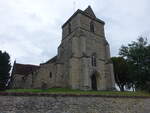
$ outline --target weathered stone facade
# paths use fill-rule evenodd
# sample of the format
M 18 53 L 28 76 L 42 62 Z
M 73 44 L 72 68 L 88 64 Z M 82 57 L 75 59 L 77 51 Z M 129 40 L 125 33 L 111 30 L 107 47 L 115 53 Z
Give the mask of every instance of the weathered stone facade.
M 115 87 L 114 86 L 113 66 L 110 60 L 110 52 L 109 45 L 105 37 L 104 28 L 104 22 L 96 17 L 92 10 L 90 6 L 84 11 L 78 9 L 67 21 L 62 27 L 62 40 L 60 45 L 58 48 L 58 55 L 46 62 L 47 63 L 40 64 L 40 68 L 29 78 L 32 78 L 32 88 L 39 88 L 46 87 L 44 88 L 59 87 L 66 87 L 74 89 L 89 90 L 110 90 Z

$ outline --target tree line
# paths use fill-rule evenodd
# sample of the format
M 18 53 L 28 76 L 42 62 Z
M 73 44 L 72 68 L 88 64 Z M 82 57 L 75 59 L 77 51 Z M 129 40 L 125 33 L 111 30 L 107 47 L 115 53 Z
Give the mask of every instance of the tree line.
M 0 90 L 5 90 L 7 88 L 8 82 L 10 78 L 10 72 L 11 68 L 10 57 L 8 53 L 6 52 L 2 52 L 0 49 Z
M 111 59 L 113 63 L 114 67 L 114 72 L 116 84 L 118 85 L 121 91 L 125 91 L 123 90 L 132 88 L 137 91 L 138 90 L 146 91 L 150 92 L 150 44 L 148 44 L 148 42 L 146 38 L 140 37 L 137 40 L 130 43 L 126 46 L 122 45 L 119 51 L 119 56 L 117 57 L 112 57 Z

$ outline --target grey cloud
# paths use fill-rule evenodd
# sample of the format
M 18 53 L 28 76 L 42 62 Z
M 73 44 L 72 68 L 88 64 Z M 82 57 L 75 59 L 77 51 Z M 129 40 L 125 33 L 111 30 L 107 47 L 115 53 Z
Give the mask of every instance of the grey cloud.
M 57 48 L 60 43 L 61 39 L 61 25 L 74 13 L 75 9 L 79 8 L 83 10 L 89 5 L 91 5 L 97 17 L 105 21 L 106 23 L 105 27 L 106 37 L 109 43 L 110 43 L 111 51 L 112 56 L 117 55 L 119 49 L 122 44 L 126 44 L 136 39 L 139 35 L 150 36 L 150 21 L 149 23 L 150 17 L 149 13 L 150 7 L 150 1 L 148 0 L 117 0 L 76 0 L 74 4 L 74 0 L 62 0 L 64 1 L 57 0 L 53 1 L 47 0 L 42 1 L 40 0 L 15 0 L 13 1 L 7 0 L 3 1 L 0 1 L 0 12 L 1 16 L 0 21 L 0 49 L 8 51 L 11 55 L 12 60 L 17 59 L 18 62 L 23 63 L 28 63 L 38 64 L 47 60 L 57 54 Z

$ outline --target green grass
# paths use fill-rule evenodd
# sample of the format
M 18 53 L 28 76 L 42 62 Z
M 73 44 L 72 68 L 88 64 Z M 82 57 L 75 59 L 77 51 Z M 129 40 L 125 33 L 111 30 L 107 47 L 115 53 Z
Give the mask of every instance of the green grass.
M 44 89 L 46 90 L 38 89 L 11 89 L 4 91 L 7 92 L 27 92 L 38 93 L 42 93 L 57 94 L 77 94 L 81 95 L 79 94 L 88 95 L 110 95 L 125 96 L 150 96 L 150 93 L 142 92 L 131 92 L 127 91 L 123 92 L 115 91 L 87 91 L 75 90 L 64 88 L 51 88 L 49 89 Z

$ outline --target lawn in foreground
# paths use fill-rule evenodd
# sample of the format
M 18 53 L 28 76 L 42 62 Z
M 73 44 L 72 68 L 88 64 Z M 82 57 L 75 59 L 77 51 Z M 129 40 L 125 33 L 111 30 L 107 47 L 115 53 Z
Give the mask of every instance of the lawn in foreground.
M 42 93 L 57 94 L 75 94 L 90 95 L 109 95 L 124 96 L 150 96 L 150 93 L 142 92 L 135 92 L 127 91 L 123 92 L 117 91 L 87 91 L 75 90 L 64 88 L 52 88 L 48 89 L 11 89 L 4 91 L 7 92 L 27 92 L 38 93 Z

